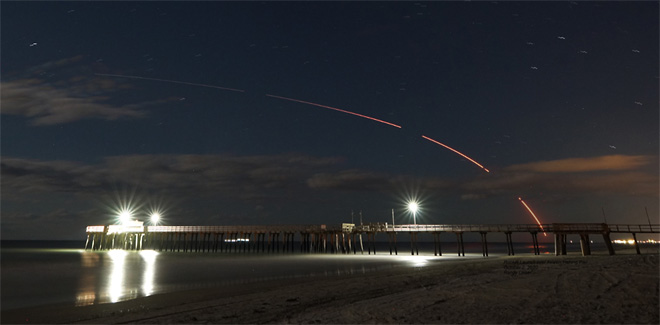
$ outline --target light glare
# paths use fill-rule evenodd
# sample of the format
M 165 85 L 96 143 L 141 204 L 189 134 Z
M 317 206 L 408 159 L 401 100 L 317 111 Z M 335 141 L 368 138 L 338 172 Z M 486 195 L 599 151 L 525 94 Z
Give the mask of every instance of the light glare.
M 160 213 L 156 211 L 157 212 L 153 212 L 150 217 L 151 223 L 155 225 L 158 224 L 161 218 L 161 217 Z
M 418 211 L 419 205 L 418 207 L 418 203 L 413 201 L 408 203 L 408 209 L 414 214 Z
M 119 215 L 119 219 L 121 224 L 126 224 L 130 222 L 133 215 L 132 211 L 127 209 L 123 209 L 125 210 L 120 211 Z

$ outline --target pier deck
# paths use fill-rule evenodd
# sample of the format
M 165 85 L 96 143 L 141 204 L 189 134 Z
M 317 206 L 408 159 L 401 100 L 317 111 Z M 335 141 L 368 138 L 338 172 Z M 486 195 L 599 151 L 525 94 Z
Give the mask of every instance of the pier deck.
M 540 254 L 539 244 L 537 236 L 538 232 L 554 234 L 555 255 L 566 255 L 566 235 L 575 234 L 580 236 L 581 250 L 583 255 L 591 255 L 589 235 L 602 235 L 610 255 L 615 254 L 609 233 L 629 233 L 633 235 L 636 251 L 640 253 L 636 237 L 637 233 L 660 233 L 660 224 L 616 224 L 594 223 L 557 223 L 541 225 L 535 224 L 412 224 L 394 225 L 385 223 L 326 225 L 257 225 L 235 226 L 143 226 L 139 223 L 128 225 L 87 226 L 87 239 L 85 249 L 97 250 L 118 249 L 152 249 L 162 251 L 207 252 L 293 252 L 297 250 L 294 243 L 296 238 L 301 252 L 333 253 L 356 254 L 358 250 L 364 254 L 363 234 L 367 236 L 367 252 L 376 254 L 375 236 L 380 233 L 387 234 L 390 254 L 398 254 L 397 234 L 406 233 L 410 235 L 411 254 L 419 254 L 417 241 L 419 232 L 433 234 L 435 255 L 442 255 L 440 236 L 444 233 L 452 233 L 456 235 L 458 255 L 465 256 L 463 234 L 467 232 L 479 233 L 481 237 L 483 256 L 488 256 L 487 233 L 502 233 L 506 236 L 508 255 L 514 255 L 512 237 L 512 233 L 527 233 L 531 234 L 535 256 Z

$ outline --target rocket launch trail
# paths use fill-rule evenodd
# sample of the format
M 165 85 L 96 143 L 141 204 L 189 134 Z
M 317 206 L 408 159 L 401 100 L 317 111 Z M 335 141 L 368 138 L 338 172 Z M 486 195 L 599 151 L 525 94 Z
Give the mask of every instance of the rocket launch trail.
M 274 95 L 266 94 L 266 96 L 300 103 L 316 106 L 341 112 L 344 113 L 353 115 L 378 122 L 398 128 L 402 128 L 399 125 L 368 116 L 345 110 L 337 108 L 316 103 L 301 100 Z
M 518 197 L 519 200 L 533 217 L 536 221 L 539 226 L 544 233 L 544 236 L 548 236 L 547 235 L 544 230 L 542 225 L 539 220 L 531 209 L 525 202 L 521 197 Z
M 101 76 L 121 78 L 137 79 L 163 82 L 195 86 L 211 88 L 229 91 L 240 92 L 245 92 L 245 90 L 230 88 L 211 85 L 205 84 L 193 83 L 181 81 L 153 78 L 137 76 L 126 75 L 110 74 L 106 74 L 96 73 L 95 75 Z
M 463 157 L 473 163 L 487 172 L 491 172 L 488 169 L 471 158 L 455 149 L 451 147 L 436 140 L 430 138 L 422 134 L 422 138 L 437 144 L 446 148 Z

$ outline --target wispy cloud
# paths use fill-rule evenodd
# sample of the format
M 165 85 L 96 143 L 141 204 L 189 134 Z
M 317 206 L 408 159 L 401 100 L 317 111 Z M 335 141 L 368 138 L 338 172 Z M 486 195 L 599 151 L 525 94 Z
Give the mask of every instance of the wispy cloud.
M 7 157 L 2 158 L 3 189 L 10 189 L 11 193 L 34 192 L 71 192 L 80 194 L 106 192 L 121 183 L 145 189 L 169 193 L 178 197 L 214 197 L 220 196 L 245 200 L 258 200 L 271 198 L 296 197 L 315 191 L 364 191 L 395 192 L 408 183 L 416 183 L 421 191 L 430 191 L 437 194 L 452 193 L 466 199 L 478 199 L 495 195 L 518 195 L 526 193 L 549 192 L 571 195 L 614 194 L 638 196 L 658 196 L 658 175 L 641 169 L 655 159 L 648 156 L 610 156 L 580 159 L 576 158 L 511 166 L 498 172 L 460 182 L 433 177 L 421 179 L 404 175 L 393 175 L 358 169 L 343 169 L 343 159 L 336 157 L 316 157 L 299 154 L 251 156 L 216 155 L 134 155 L 109 157 L 97 164 L 87 164 L 69 161 L 46 161 Z M 578 167 L 570 162 L 580 162 Z
M 372 172 L 362 171 L 352 169 L 354 170 L 346 170 L 335 173 L 318 173 L 307 179 L 307 184 L 310 188 L 321 189 L 361 190 L 390 190 L 392 186 L 392 180 L 386 175 L 379 174 Z
M 491 176 L 468 181 L 462 184 L 461 188 L 467 192 L 462 198 L 470 199 L 507 193 L 517 195 L 528 193 L 555 193 L 566 196 L 613 194 L 625 196 L 638 196 L 657 197 L 659 193 L 659 181 L 657 173 L 650 172 L 647 167 L 657 160 L 658 157 L 638 155 L 631 156 L 619 155 L 604 156 L 588 158 L 573 158 L 513 165 L 502 169 L 499 173 L 493 173 Z
M 85 193 L 111 190 L 115 184 L 125 184 L 138 186 L 147 190 L 151 189 L 174 193 L 181 196 L 216 196 L 220 194 L 230 197 L 241 198 L 252 198 L 261 196 L 265 193 L 274 194 L 307 187 L 306 179 L 322 170 L 336 167 L 343 159 L 331 157 L 317 157 L 295 154 L 283 154 L 270 156 L 195 155 L 135 155 L 108 157 L 98 164 L 86 164 L 68 161 L 45 161 L 6 157 L 2 159 L 3 188 L 10 189 L 15 192 L 76 192 Z
M 78 56 L 45 63 L 28 69 L 11 80 L 3 80 L 0 84 L 2 107 L 2 114 L 22 116 L 26 117 L 32 125 L 38 126 L 64 124 L 86 119 L 93 119 L 114 120 L 126 118 L 142 118 L 148 115 L 144 108 L 150 105 L 165 102 L 166 100 L 123 105 L 112 104 L 108 102 L 109 94 L 128 87 L 107 78 L 100 78 L 93 75 L 91 67 L 82 63 L 83 58 Z

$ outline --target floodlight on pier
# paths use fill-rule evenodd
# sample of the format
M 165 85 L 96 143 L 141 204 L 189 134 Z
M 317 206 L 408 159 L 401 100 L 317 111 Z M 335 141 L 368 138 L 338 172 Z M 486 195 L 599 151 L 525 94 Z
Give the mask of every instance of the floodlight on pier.
M 152 225 L 157 225 L 159 222 L 161 218 L 161 214 L 157 211 L 155 211 L 151 213 L 150 217 L 150 221 Z
M 408 206 L 408 209 L 413 215 L 414 224 L 416 225 L 416 214 L 419 209 L 419 206 L 417 202 L 415 201 L 410 201 L 407 206 Z
M 120 211 L 118 216 L 121 224 L 128 224 L 131 220 L 133 216 L 133 211 L 129 209 L 124 209 Z

